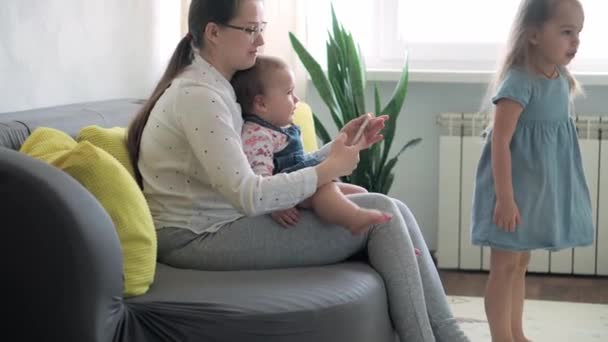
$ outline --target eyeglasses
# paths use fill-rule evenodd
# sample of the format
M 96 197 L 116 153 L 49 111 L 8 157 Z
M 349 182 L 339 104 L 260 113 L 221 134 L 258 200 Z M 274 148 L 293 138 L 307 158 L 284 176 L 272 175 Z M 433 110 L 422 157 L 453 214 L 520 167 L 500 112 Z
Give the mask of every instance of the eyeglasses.
M 252 40 L 253 42 L 256 38 L 264 33 L 267 23 L 268 22 L 263 22 L 261 23 L 245 27 L 243 26 L 239 26 L 228 24 L 220 24 L 223 26 L 237 30 L 240 30 L 250 35 L 251 42 Z

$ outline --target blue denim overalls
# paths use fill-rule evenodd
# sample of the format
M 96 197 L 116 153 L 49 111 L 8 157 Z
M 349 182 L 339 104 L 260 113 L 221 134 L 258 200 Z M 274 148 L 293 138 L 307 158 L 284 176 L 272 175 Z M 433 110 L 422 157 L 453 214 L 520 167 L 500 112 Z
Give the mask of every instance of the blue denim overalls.
M 314 166 L 320 163 L 322 161 L 310 154 L 305 153 L 302 145 L 300 128 L 294 124 L 286 128 L 278 127 L 264 120 L 256 115 L 245 115 L 244 120 L 256 123 L 260 125 L 271 129 L 287 136 L 287 146 L 282 150 L 273 154 L 273 159 L 274 169 L 273 174 L 280 173 L 288 173 L 307 167 Z

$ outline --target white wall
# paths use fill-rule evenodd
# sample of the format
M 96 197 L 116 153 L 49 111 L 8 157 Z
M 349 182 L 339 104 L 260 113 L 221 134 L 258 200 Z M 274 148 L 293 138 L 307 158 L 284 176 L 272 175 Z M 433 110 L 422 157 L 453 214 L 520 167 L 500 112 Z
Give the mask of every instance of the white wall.
M 180 37 L 180 1 L 170 0 L 104 0 L 100 1 L 78 0 L 1 0 L 0 5 L 0 113 L 5 112 L 71 103 L 125 97 L 146 97 L 162 72 Z

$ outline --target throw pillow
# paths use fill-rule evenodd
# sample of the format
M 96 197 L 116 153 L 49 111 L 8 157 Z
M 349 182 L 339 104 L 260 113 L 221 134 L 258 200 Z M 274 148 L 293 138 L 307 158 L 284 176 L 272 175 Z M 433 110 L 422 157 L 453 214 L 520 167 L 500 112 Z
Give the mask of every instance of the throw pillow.
M 47 162 L 71 175 L 93 194 L 105 209 L 114 223 L 121 245 L 123 255 L 124 289 L 124 296 L 134 296 L 146 293 L 153 282 L 156 264 L 156 234 L 150 212 L 145 199 L 134 179 L 122 165 L 113 157 L 103 150 L 86 141 L 78 143 L 61 131 L 49 128 L 38 128 L 26 139 L 20 151 L 33 157 Z
M 126 128 L 122 127 L 104 128 L 96 125 L 92 125 L 82 128 L 76 138 L 76 142 L 88 141 L 95 146 L 100 148 L 107 152 L 119 161 L 134 178 L 134 172 L 133 168 L 126 145 Z
M 302 137 L 304 149 L 307 152 L 312 152 L 317 150 L 318 148 L 313 116 L 311 109 L 308 104 L 302 102 L 298 102 L 294 114 L 294 123 L 300 127 L 302 132 Z

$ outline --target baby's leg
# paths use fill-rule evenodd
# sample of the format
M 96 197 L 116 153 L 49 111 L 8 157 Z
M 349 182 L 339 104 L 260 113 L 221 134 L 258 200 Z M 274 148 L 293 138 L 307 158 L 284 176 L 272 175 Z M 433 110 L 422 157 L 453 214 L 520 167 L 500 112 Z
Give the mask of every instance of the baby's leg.
M 340 225 L 348 229 L 354 234 L 363 233 L 373 225 L 384 223 L 390 220 L 391 216 L 378 210 L 361 208 L 346 197 L 341 191 L 337 184 L 332 182 L 319 188 L 312 198 L 312 207 L 320 218 L 329 223 Z
M 353 184 L 349 183 L 337 182 L 336 184 L 344 195 L 348 195 L 362 193 L 367 193 L 368 191 L 364 188 L 360 186 Z
M 517 267 L 518 256 L 517 252 L 503 250 L 492 248 L 491 251 L 490 272 L 487 283 L 485 297 L 485 309 L 492 337 L 492 342 L 514 342 L 511 326 L 511 322 L 513 309 L 512 305 L 513 301 L 513 292 L 514 280 Z
M 523 315 L 525 295 L 525 277 L 530 259 L 530 252 L 519 252 L 517 258 L 515 274 L 513 280 L 512 297 L 511 330 L 515 342 L 531 342 L 525 336 L 523 330 Z

